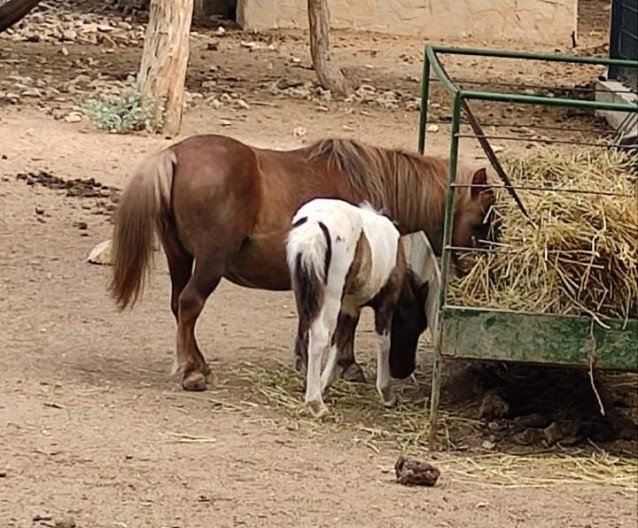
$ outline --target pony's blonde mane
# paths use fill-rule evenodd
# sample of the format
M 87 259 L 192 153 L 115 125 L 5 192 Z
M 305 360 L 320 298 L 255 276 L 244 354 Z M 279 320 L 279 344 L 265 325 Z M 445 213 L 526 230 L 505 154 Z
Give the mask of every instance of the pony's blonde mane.
M 346 175 L 352 188 L 359 197 L 370 202 L 373 207 L 380 210 L 391 212 L 395 219 L 408 226 L 425 223 L 441 224 L 444 212 L 448 161 L 443 158 L 422 155 L 401 149 L 382 148 L 368 145 L 352 139 L 325 139 L 310 145 L 307 149 L 309 160 L 326 156 L 329 165 Z M 457 207 L 462 207 L 470 198 L 469 188 L 460 186 L 457 190 Z M 459 167 L 457 179 L 459 183 L 470 183 L 473 173 L 465 167 Z

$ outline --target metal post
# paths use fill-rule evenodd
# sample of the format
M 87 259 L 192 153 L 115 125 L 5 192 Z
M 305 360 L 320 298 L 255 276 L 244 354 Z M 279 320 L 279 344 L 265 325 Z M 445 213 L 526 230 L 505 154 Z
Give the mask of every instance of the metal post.
M 428 108 L 430 73 L 430 62 L 426 51 L 424 49 L 424 59 L 422 76 L 421 95 L 420 117 L 419 128 L 418 150 L 420 154 L 424 153 L 426 134 Z
M 454 96 L 452 115 L 452 130 L 448 176 L 448 184 L 446 200 L 441 269 L 441 291 L 439 309 L 443 310 L 446 303 L 446 294 L 449 277 L 453 226 L 455 189 L 454 184 L 456 180 L 458 161 L 459 135 L 461 115 L 462 93 L 457 91 Z M 429 433 L 429 446 L 431 450 L 436 450 L 436 437 L 441 386 L 443 328 L 444 324 L 443 318 L 439 318 L 439 331 L 435 345 L 432 375 L 432 382 L 430 406 Z

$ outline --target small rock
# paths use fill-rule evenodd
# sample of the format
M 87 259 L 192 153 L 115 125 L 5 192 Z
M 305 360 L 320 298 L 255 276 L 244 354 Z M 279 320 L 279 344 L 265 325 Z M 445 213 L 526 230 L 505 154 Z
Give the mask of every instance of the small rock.
M 427 126 L 426 130 L 431 133 L 435 133 L 439 131 L 439 126 L 436 124 L 431 124 Z
M 44 210 L 44 209 L 37 207 L 35 207 L 35 213 L 38 215 L 43 215 L 45 211 Z
M 277 85 L 276 85 L 279 90 L 285 90 L 289 88 L 294 88 L 299 87 L 304 85 L 304 81 L 295 80 L 286 78 L 282 78 L 278 80 Z
M 237 99 L 236 102 L 237 106 L 238 106 L 243 109 L 247 110 L 250 109 L 250 105 L 247 103 L 242 99 Z
M 92 249 L 87 258 L 87 262 L 94 264 L 101 265 L 112 265 L 112 240 L 108 240 L 102 242 L 98 244 Z
M 228 127 L 232 125 L 232 121 L 231 121 L 227 119 L 221 119 L 220 121 L 220 125 L 224 127 Z
M 206 48 L 209 51 L 217 51 L 219 48 L 219 41 L 217 40 L 209 42 L 208 41 Z
M 60 50 L 60 53 L 65 56 L 68 56 L 69 54 L 69 52 L 67 48 L 66 47 L 62 47 Z
M 219 26 L 216 32 L 217 32 L 218 35 L 224 35 L 226 32 L 225 28 L 221 26 Z
M 511 422 L 514 427 L 521 428 L 543 428 L 549 425 L 551 421 L 549 417 L 541 413 L 535 413 L 523 416 L 519 416 L 512 419 Z
M 479 411 L 479 417 L 488 419 L 495 418 L 501 418 L 509 414 L 510 408 L 509 403 L 501 395 L 494 391 L 490 391 L 483 398 Z
M 76 528 L 76 524 L 75 520 L 71 518 L 67 518 L 67 519 L 56 520 L 54 526 L 54 528 Z
M 559 423 L 553 422 L 543 430 L 543 432 L 546 441 L 549 445 L 553 445 L 560 441 L 564 438 L 564 434 Z
M 307 130 L 303 127 L 298 127 L 293 130 L 293 136 L 297 138 L 301 138 L 306 136 L 307 134 Z
M 482 447 L 485 449 L 490 450 L 494 450 L 496 446 L 496 445 L 493 441 L 487 440 L 486 440 L 482 442 Z
M 435 485 L 440 475 L 440 470 L 434 466 L 428 463 L 415 460 L 410 460 L 403 456 L 400 456 L 395 465 L 396 476 L 399 483 L 406 486 L 424 486 L 431 487 Z
M 78 35 L 77 31 L 73 30 L 67 30 L 63 31 L 62 36 L 63 40 L 67 41 L 74 42 L 77 40 Z
M 504 151 L 504 147 L 500 146 L 494 146 L 492 149 L 494 153 L 498 153 Z
M 82 121 L 82 116 L 80 113 L 76 112 L 71 112 L 64 117 L 65 122 L 70 123 L 77 123 Z
M 522 431 L 511 436 L 511 440 L 515 443 L 519 445 L 526 446 L 532 445 L 539 442 L 541 438 L 541 432 L 536 429 L 529 428 Z
M 37 513 L 32 516 L 32 520 L 35 522 L 45 521 L 49 521 L 53 520 L 53 517 L 47 514 L 41 513 Z
M 74 227 L 76 227 L 80 230 L 86 230 L 88 229 L 88 225 L 87 222 L 80 221 L 78 222 L 74 222 Z

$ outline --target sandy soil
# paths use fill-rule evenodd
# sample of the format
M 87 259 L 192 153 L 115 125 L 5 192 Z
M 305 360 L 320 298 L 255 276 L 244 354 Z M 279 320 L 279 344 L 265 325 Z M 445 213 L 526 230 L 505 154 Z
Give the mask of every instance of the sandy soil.
M 132 162 L 141 154 L 165 144 L 167 140 L 141 135 L 119 136 L 99 132 L 89 123 L 70 124 L 51 118 L 52 107 L 71 109 L 75 95 L 63 102 L 29 102 L 0 108 L 0 527 L 50 526 L 68 517 L 84 528 L 285 526 L 404 527 L 635 527 L 638 517 L 636 494 L 618 487 L 588 484 L 581 480 L 537 487 L 491 487 L 487 481 L 468 483 L 445 472 L 433 489 L 407 489 L 394 483 L 393 465 L 399 453 L 389 446 L 374 450 L 356 441 L 347 427 L 329 432 L 295 431 L 285 415 L 263 405 L 236 375 L 243 361 L 271 368 L 290 359 L 289 345 L 295 320 L 291 294 L 246 290 L 224 282 L 209 301 L 198 327 L 198 338 L 216 376 L 210 392 L 186 394 L 169 375 L 174 343 L 174 323 L 168 306 L 169 280 L 162 258 L 144 298 L 132 312 L 117 313 L 105 290 L 109 269 L 85 263 L 87 253 L 95 244 L 110 237 L 111 222 L 92 201 L 16 181 L 17 172 L 47 170 L 65 179 L 94 177 L 101 183 L 121 187 Z M 231 89 L 268 104 L 240 112 L 197 105 L 187 111 L 182 135 L 219 131 L 257 145 L 292 147 L 313 136 L 348 135 L 387 145 L 415 146 L 417 112 L 332 102 L 319 110 L 317 103 L 269 95 L 258 87 L 264 75 L 280 76 L 290 70 L 285 53 L 305 57 L 299 34 L 287 33 L 280 37 L 289 49 L 272 58 L 274 73 L 265 74 L 254 55 L 236 46 L 214 54 L 214 60 L 241 78 Z M 407 78 L 418 74 L 419 42 L 339 32 L 337 53 L 351 72 L 369 76 L 377 86 L 398 86 L 417 94 L 417 84 Z M 100 62 L 93 68 L 114 77 L 136 69 L 140 49 L 124 48 L 116 55 L 103 56 L 98 48 L 69 46 L 69 58 L 40 43 L 9 43 L 0 50 L 0 83 L 12 73 L 36 75 L 34 57 L 48 57 L 51 82 L 63 84 L 73 75 L 72 59 L 91 56 Z M 212 53 L 196 49 L 188 82 L 194 90 Z M 595 2 L 587 3 L 594 14 L 583 45 L 595 45 L 604 36 Z M 562 71 L 558 84 L 573 85 L 591 80 L 591 71 Z M 427 147 L 435 152 L 445 152 L 447 138 L 444 126 Z M 370 325 L 366 319 L 359 342 L 362 358 L 368 358 Z M 308 138 L 296 138 L 292 131 L 301 125 L 308 130 Z M 491 79 L 503 78 L 509 70 L 494 66 Z M 577 121 L 584 127 L 600 126 L 587 116 Z M 519 78 L 538 78 L 538 72 L 520 70 Z M 293 74 L 310 78 L 313 73 L 294 66 Z M 560 123 L 566 114 L 555 113 L 543 118 Z M 220 121 L 229 117 L 233 125 L 221 128 Z M 550 479 L 551 470 L 536 468 Z M 254 37 L 235 34 L 233 40 Z M 533 119 L 531 112 L 516 119 Z M 469 156 L 479 151 L 467 146 Z

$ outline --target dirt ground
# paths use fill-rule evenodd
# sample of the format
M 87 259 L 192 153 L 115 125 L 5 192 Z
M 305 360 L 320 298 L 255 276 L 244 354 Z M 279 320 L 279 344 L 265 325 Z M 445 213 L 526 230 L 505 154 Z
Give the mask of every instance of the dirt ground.
M 291 294 L 254 291 L 223 283 L 208 302 L 197 329 L 201 346 L 214 371 L 214 381 L 208 393 L 185 393 L 169 374 L 174 346 L 174 322 L 168 305 L 169 279 L 161 254 L 147 294 L 134 310 L 118 314 L 105 289 L 110 269 L 85 263 L 91 247 L 110 237 L 112 226 L 99 199 L 82 199 L 16 179 L 17 173 L 45 170 L 65 179 L 89 178 L 121 188 L 131 165 L 139 156 L 168 142 L 148 135 L 114 135 L 98 131 L 90 122 L 68 123 L 59 118 L 92 94 L 90 88 L 63 91 L 79 72 L 113 82 L 137 70 L 140 46 L 119 47 L 106 55 L 100 46 L 67 45 L 68 55 L 48 43 L 1 41 L 0 50 L 0 90 L 9 91 L 19 77 L 43 78 L 62 93 L 41 99 L 23 98 L 16 104 L 0 104 L 0 527 L 50 526 L 69 518 L 82 528 L 333 526 L 356 527 L 635 527 L 638 520 L 636 485 L 606 485 L 603 479 L 574 478 L 554 481 L 553 466 L 535 463 L 534 471 L 543 478 L 530 485 L 490 486 L 490 477 L 467 480 L 448 470 L 443 457 L 440 484 L 428 489 L 409 489 L 395 484 L 393 464 L 400 453 L 390 445 L 366 445 L 347 427 L 305 431 L 283 411 L 267 404 L 241 374 L 242 365 L 257 365 L 273 370 L 290 361 L 289 347 L 295 321 Z M 188 82 L 190 91 L 198 92 L 216 64 L 217 93 L 236 93 L 250 104 L 249 110 L 228 105 L 216 110 L 201 100 L 187 110 L 182 135 L 209 132 L 225 133 L 254 145 L 287 148 L 321 136 L 346 135 L 389 146 L 415 147 L 418 113 L 403 106 L 324 101 L 269 93 L 271 81 L 286 76 L 312 80 L 301 32 L 253 36 L 230 31 L 215 52 L 206 49 L 208 41 L 217 38 L 214 30 L 196 36 Z M 335 53 L 349 72 L 379 88 L 418 95 L 420 41 L 338 32 Z M 592 0 L 583 3 L 580 52 L 604 53 L 606 3 Z M 482 106 L 480 115 L 526 123 L 564 123 L 568 117 L 591 136 L 601 124 L 592 118 L 553 111 L 515 113 Z M 485 70 L 490 81 L 546 82 L 554 70 L 488 64 Z M 572 87 L 591 82 L 598 70 L 562 69 L 552 84 Z M 445 124 L 429 137 L 428 150 L 442 154 L 447 147 L 447 128 Z M 280 42 L 277 52 L 251 52 L 240 45 L 240 40 Z M 370 321 L 365 319 L 358 344 L 362 359 L 370 358 Z M 456 63 L 449 68 L 477 79 L 477 65 Z M 485 454 L 478 438 L 468 451 L 453 454 L 463 459 Z M 434 96 L 445 116 L 446 101 L 438 90 Z M 467 144 L 465 154 L 478 155 L 477 146 Z M 507 148 L 525 148 L 525 144 L 503 142 Z M 572 138 L 574 130 L 554 133 Z M 302 126 L 308 134 L 293 133 Z

